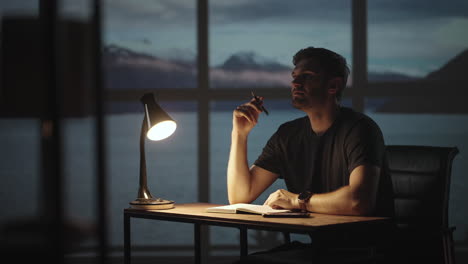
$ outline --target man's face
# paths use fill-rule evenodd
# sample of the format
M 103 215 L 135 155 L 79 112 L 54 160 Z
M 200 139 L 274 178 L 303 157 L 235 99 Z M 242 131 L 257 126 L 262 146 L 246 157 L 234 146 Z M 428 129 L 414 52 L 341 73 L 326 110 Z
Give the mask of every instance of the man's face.
M 320 73 L 320 69 L 318 63 L 313 59 L 303 59 L 297 63 L 292 73 L 292 77 L 293 79 L 291 83 L 292 101 L 293 106 L 298 109 L 304 109 L 323 104 L 326 100 L 327 96 L 327 91 L 326 86 L 323 81 L 323 74 Z

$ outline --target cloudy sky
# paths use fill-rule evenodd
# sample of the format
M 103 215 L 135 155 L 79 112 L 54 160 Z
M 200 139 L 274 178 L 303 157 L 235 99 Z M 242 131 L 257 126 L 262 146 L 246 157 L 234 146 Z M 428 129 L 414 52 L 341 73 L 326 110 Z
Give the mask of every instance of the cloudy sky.
M 345 0 L 221 0 L 211 0 L 209 10 L 209 33 L 210 65 L 217 65 L 223 62 L 233 53 L 251 51 L 262 57 L 275 60 L 286 65 L 291 65 L 291 57 L 298 49 L 309 46 L 326 47 L 344 55 L 351 65 L 351 0 Z M 398 72 L 416 76 L 422 76 L 439 67 L 468 47 L 468 35 L 465 31 L 468 26 L 468 1 L 464 0 L 373 0 L 368 2 L 368 46 L 369 70 L 382 72 L 387 71 Z M 163 57 L 189 60 L 196 58 L 196 0 L 104 0 L 104 41 L 108 44 L 114 44 Z M 29 0 L 1 0 L 2 14 L 12 13 L 16 10 L 37 10 L 37 1 Z M 63 4 L 64 13 L 85 17 L 90 0 L 65 0 Z

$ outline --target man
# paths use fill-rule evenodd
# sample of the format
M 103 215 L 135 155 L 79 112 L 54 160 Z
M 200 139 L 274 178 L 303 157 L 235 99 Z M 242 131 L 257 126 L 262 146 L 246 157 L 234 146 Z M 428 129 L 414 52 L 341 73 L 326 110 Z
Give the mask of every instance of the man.
M 247 141 L 249 133 L 257 124 L 263 99 L 259 103 L 253 100 L 236 108 L 233 113 L 232 140 L 227 173 L 229 203 L 251 203 L 278 178 L 283 178 L 288 190 L 281 189 L 272 193 L 264 203 L 274 208 L 301 209 L 311 212 L 342 215 L 360 215 L 393 216 L 392 185 L 385 169 L 384 140 L 380 129 L 377 124 L 366 115 L 341 106 L 340 102 L 349 73 L 345 58 L 334 52 L 323 48 L 308 47 L 299 51 L 294 55 L 291 87 L 292 105 L 296 108 L 305 112 L 306 116 L 282 124 L 269 140 L 258 158 L 250 168 L 247 162 Z

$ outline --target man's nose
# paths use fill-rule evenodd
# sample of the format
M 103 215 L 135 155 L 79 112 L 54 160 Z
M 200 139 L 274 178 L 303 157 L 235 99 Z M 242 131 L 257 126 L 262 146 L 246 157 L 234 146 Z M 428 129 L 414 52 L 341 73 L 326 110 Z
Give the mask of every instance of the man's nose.
M 291 86 L 294 88 L 298 87 L 302 85 L 302 81 L 301 83 L 297 78 L 295 80 L 294 78 L 291 82 Z

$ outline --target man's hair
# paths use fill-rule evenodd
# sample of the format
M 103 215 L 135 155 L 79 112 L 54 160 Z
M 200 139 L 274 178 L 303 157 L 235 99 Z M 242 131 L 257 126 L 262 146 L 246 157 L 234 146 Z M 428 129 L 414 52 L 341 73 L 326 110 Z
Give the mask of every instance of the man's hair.
M 344 57 L 330 50 L 323 48 L 308 47 L 298 51 L 293 58 L 293 64 L 295 65 L 304 59 L 315 59 L 318 63 L 321 70 L 324 74 L 324 82 L 328 81 L 336 77 L 340 77 L 344 80 L 341 88 L 340 86 L 335 97 L 340 101 L 342 96 L 343 91 L 346 86 L 347 81 L 350 70 Z

